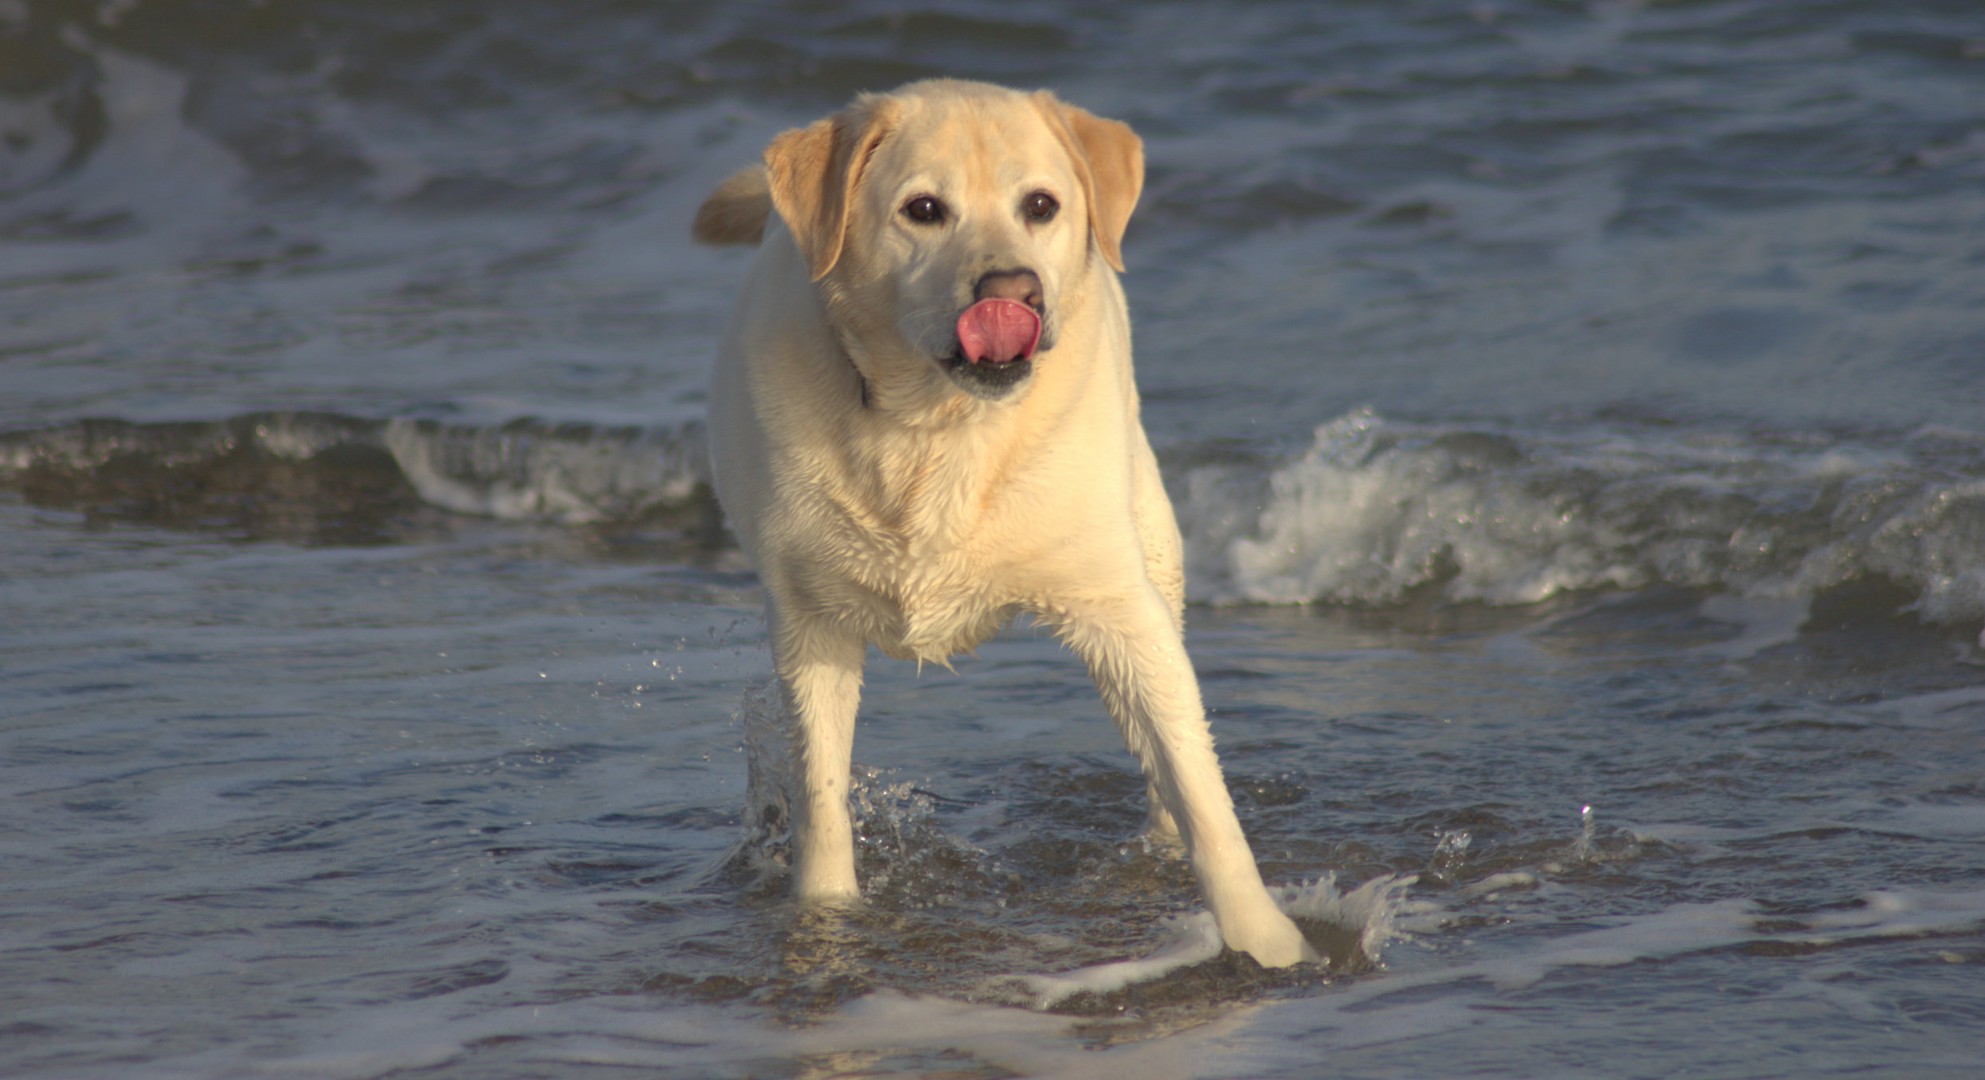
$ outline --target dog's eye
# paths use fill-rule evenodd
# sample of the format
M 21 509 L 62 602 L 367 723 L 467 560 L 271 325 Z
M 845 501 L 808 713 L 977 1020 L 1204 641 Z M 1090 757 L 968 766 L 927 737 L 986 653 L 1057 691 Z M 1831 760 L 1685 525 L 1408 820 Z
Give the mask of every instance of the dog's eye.
M 1059 203 L 1054 197 L 1044 192 L 1037 191 L 1024 198 L 1022 205 L 1023 213 L 1031 222 L 1042 223 L 1052 220 L 1059 208 Z
M 901 212 L 912 220 L 921 224 L 940 224 L 946 216 L 946 209 L 943 203 L 934 197 L 925 195 L 916 197 L 907 202 Z

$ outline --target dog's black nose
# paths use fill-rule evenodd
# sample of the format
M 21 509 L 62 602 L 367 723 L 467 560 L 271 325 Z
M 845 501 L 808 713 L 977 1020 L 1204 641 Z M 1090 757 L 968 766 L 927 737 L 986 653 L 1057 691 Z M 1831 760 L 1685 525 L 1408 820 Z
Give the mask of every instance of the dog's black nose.
M 975 301 L 995 298 L 1014 300 L 1025 304 L 1039 312 L 1043 309 L 1042 285 L 1037 273 L 1026 269 L 991 271 L 981 276 L 975 286 L 973 297 Z

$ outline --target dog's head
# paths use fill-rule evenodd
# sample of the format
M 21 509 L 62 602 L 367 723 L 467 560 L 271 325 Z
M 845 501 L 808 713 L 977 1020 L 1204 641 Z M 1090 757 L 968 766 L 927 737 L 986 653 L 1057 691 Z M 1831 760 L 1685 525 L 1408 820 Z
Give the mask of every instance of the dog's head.
M 979 83 L 932 79 L 886 95 L 863 95 L 839 114 L 777 136 L 765 152 L 763 177 L 772 206 L 790 232 L 828 307 L 835 329 L 878 404 L 932 407 L 963 392 L 975 399 L 1000 401 L 1026 385 L 1037 363 L 1050 363 L 1067 305 L 1082 302 L 1094 257 L 1121 271 L 1120 241 L 1143 184 L 1142 144 L 1127 126 L 1060 102 L 1046 90 L 1029 94 Z M 722 210 L 722 188 L 705 208 L 706 217 Z

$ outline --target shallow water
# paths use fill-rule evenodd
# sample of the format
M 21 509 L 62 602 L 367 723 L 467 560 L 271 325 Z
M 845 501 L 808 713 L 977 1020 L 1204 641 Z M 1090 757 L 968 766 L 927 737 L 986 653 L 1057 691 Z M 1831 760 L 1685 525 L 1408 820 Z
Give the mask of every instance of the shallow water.
M 1970 4 L 1750 3 L 827 6 L 0 3 L 0 982 L 0 1074 L 28 1076 L 1374 1076 L 1973 1076 L 1985 1034 L 1985 444 L 1978 299 L 1985 291 L 1985 25 Z M 865 908 L 830 920 L 785 902 L 758 590 L 702 487 L 701 388 L 745 256 L 686 242 L 696 200 L 775 132 L 868 89 L 936 73 L 1049 86 L 1145 135 L 1151 179 L 1126 245 L 1146 416 L 1188 538 L 1193 651 L 1245 828 L 1333 962 L 1282 974 L 1212 951 L 1188 871 L 1138 842 L 1142 786 L 1075 660 L 1024 624 L 947 671 L 874 661 L 856 750 Z

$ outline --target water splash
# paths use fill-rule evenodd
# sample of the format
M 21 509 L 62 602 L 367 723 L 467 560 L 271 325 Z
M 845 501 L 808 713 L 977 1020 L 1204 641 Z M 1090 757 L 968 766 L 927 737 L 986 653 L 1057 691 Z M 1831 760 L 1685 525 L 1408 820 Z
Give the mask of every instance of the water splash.
M 1333 873 L 1310 883 L 1271 888 L 1271 894 L 1325 956 L 1324 966 L 1333 972 L 1375 968 L 1385 944 L 1401 936 L 1400 917 L 1421 912 L 1427 905 L 1406 900 L 1405 891 L 1418 879 L 1412 875 L 1386 875 L 1368 881 L 1347 893 L 1338 891 Z M 1168 939 L 1153 952 L 1141 958 L 1085 967 L 1062 973 L 1002 976 L 989 980 L 981 992 L 995 999 L 1014 1000 L 1013 990 L 1020 991 L 1019 1001 L 1035 1009 L 1051 1009 L 1081 995 L 1105 996 L 1137 984 L 1150 983 L 1221 957 L 1225 947 L 1212 913 L 1202 911 L 1167 919 Z
M 1472 843 L 1472 836 L 1466 829 L 1436 830 L 1436 846 L 1428 866 L 1428 874 L 1438 879 L 1451 882 L 1460 874 L 1466 853 Z
M 1424 916 L 1432 907 L 1430 903 L 1407 900 L 1406 891 L 1419 880 L 1417 875 L 1384 875 L 1367 881 L 1347 893 L 1338 892 L 1334 874 L 1326 874 L 1312 883 L 1273 890 L 1279 903 L 1313 939 L 1322 938 L 1326 946 L 1333 935 L 1347 935 L 1355 945 L 1355 953 L 1326 949 L 1334 969 L 1377 966 L 1386 944 L 1405 936 L 1400 922 L 1405 916 Z
M 938 797 L 909 781 L 893 779 L 887 771 L 857 764 L 852 769 L 850 793 L 858 876 L 864 901 L 898 913 L 936 907 L 997 894 L 1003 890 L 998 862 L 989 854 L 947 832 L 936 819 Z M 732 716 L 742 729 L 747 775 L 746 804 L 739 853 L 762 889 L 782 888 L 791 866 L 792 808 L 799 784 L 794 765 L 791 719 L 775 680 L 746 687 Z
M 1579 835 L 1572 845 L 1571 853 L 1573 859 L 1581 861 L 1588 859 L 1593 855 L 1594 825 L 1593 808 L 1589 803 L 1580 807 L 1581 826 Z
M 747 779 L 743 831 L 738 850 L 749 870 L 765 884 L 773 879 L 782 881 L 790 868 L 791 826 L 790 788 L 792 779 L 791 746 L 788 718 L 776 682 L 758 682 L 746 687 L 732 716 L 742 731 L 742 748 L 746 761 Z

